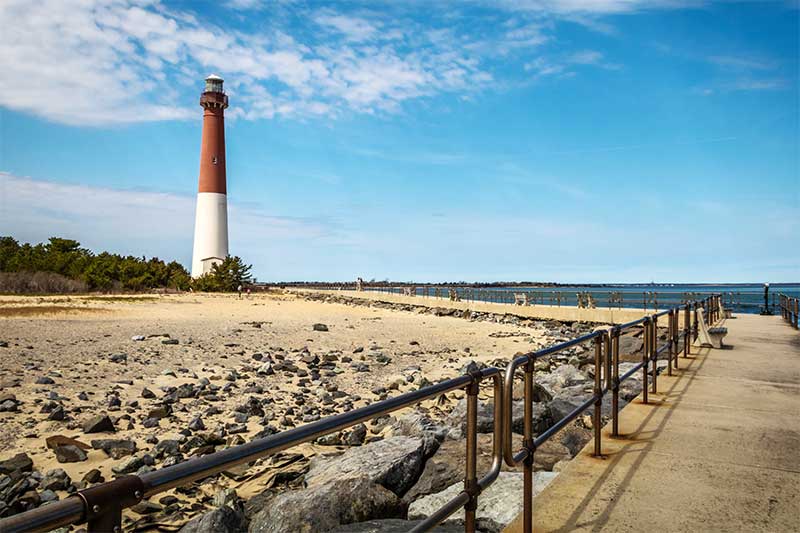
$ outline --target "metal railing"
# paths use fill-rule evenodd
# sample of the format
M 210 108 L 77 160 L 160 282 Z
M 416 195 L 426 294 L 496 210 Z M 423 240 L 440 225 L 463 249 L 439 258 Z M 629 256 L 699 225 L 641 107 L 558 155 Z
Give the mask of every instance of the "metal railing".
M 653 393 L 657 392 L 658 357 L 667 352 L 667 369 L 669 373 L 678 368 L 678 352 L 689 355 L 691 343 L 697 336 L 698 307 L 704 307 L 706 320 L 711 324 L 719 318 L 719 296 L 712 296 L 701 301 L 692 302 L 621 325 L 615 325 L 551 347 L 518 357 L 503 371 L 494 367 L 482 369 L 417 390 L 240 445 L 140 475 L 128 475 L 82 490 L 67 498 L 0 520 L 0 530 L 4 533 L 47 531 L 67 525 L 87 523 L 89 533 L 122 531 L 122 511 L 154 495 L 219 473 L 233 466 L 250 462 L 357 424 L 437 397 L 446 392 L 463 389 L 467 399 L 466 422 L 466 459 L 464 489 L 440 509 L 416 526 L 411 532 L 428 531 L 461 508 L 465 509 L 465 532 L 474 533 L 478 496 L 498 477 L 503 461 L 511 467 L 523 462 L 525 533 L 532 532 L 532 507 L 533 459 L 535 450 L 593 405 L 594 453 L 601 456 L 601 407 L 604 394 L 612 392 L 612 435 L 618 435 L 619 385 L 638 371 L 642 370 L 643 402 L 648 403 L 648 375 L 651 379 Z M 594 392 L 592 396 L 537 437 L 533 433 L 533 373 L 535 360 L 587 342 L 592 342 L 595 350 Z M 494 399 L 493 460 L 490 470 L 479 479 L 477 471 L 477 403 L 480 383 L 487 378 L 492 378 Z M 623 375 L 619 375 L 619 338 L 621 333 L 635 327 L 643 327 L 644 345 L 642 361 Z M 515 453 L 512 449 L 511 408 L 515 373 L 519 368 L 524 370 L 524 408 L 523 449 Z M 667 316 L 667 342 L 658 346 L 659 318 Z M 679 314 L 684 314 L 684 327 L 679 327 Z M 797 315 L 797 303 L 795 298 L 795 324 Z
M 764 308 L 772 310 L 778 306 L 779 294 L 772 292 L 765 298 L 762 290 L 733 290 L 720 293 L 688 291 L 617 290 L 605 290 L 601 288 L 581 289 L 550 288 L 522 286 L 507 288 L 420 284 L 395 284 L 363 283 L 363 291 L 390 295 L 448 299 L 457 301 L 517 304 L 524 300 L 524 305 L 542 305 L 563 307 L 591 307 L 639 309 L 656 312 L 714 296 L 719 297 L 725 307 L 736 312 L 757 313 Z M 326 291 L 358 290 L 357 284 L 353 283 L 286 285 L 290 287 Z
M 779 294 L 779 307 L 783 318 L 788 321 L 790 325 L 797 329 L 799 328 L 798 323 L 798 318 L 800 315 L 800 298 L 788 296 L 784 294 Z

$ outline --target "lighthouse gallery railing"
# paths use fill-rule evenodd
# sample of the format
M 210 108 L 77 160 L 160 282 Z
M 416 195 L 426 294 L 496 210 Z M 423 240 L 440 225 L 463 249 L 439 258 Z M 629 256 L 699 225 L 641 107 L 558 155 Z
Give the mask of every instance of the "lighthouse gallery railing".
M 612 435 L 618 435 L 619 385 L 638 371 L 642 371 L 644 404 L 648 402 L 648 387 L 657 392 L 658 368 L 656 362 L 661 354 L 667 353 L 667 370 L 670 375 L 678 366 L 678 354 L 689 355 L 692 340 L 697 337 L 698 308 L 704 308 L 706 321 L 713 324 L 719 317 L 719 295 L 702 300 L 659 312 L 622 325 L 611 326 L 569 341 L 515 358 L 504 371 L 494 367 L 479 370 L 420 389 L 247 443 L 140 475 L 128 475 L 83 490 L 65 499 L 0 520 L 0 531 L 7 533 L 45 531 L 72 524 L 87 523 L 89 532 L 122 532 L 122 511 L 149 497 L 219 473 L 233 466 L 250 462 L 388 413 L 402 409 L 451 391 L 463 389 L 467 396 L 465 468 L 464 489 L 443 507 L 413 528 L 412 532 L 428 531 L 461 508 L 465 509 L 465 532 L 475 532 L 476 508 L 480 495 L 497 477 L 504 460 L 510 467 L 522 463 L 524 476 L 524 532 L 532 532 L 533 478 L 534 451 L 589 408 L 593 408 L 594 454 L 601 455 L 601 408 L 603 396 L 610 391 L 612 395 Z M 535 438 L 532 425 L 534 364 L 536 360 L 584 343 L 592 343 L 595 351 L 594 393 L 589 399 Z M 477 404 L 479 388 L 485 380 L 492 380 L 494 398 L 493 462 L 488 472 L 478 479 L 477 464 Z M 623 375 L 619 375 L 619 338 L 621 333 L 635 327 L 643 327 L 644 343 L 642 361 Z M 523 372 L 524 427 L 522 449 L 513 452 L 511 436 L 511 407 L 515 375 L 519 369 Z M 668 330 L 666 342 L 659 346 L 659 319 L 665 320 Z

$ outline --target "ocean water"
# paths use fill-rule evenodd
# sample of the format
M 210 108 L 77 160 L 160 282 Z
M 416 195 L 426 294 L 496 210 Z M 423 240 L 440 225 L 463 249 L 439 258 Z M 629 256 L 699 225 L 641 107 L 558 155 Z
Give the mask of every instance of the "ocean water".
M 535 305 L 546 305 L 577 306 L 579 295 L 591 295 L 597 307 L 644 308 L 650 310 L 661 310 L 684 304 L 688 300 L 702 299 L 713 294 L 722 294 L 724 307 L 738 313 L 760 313 L 765 307 L 764 284 L 710 285 L 652 284 L 626 285 L 588 286 L 530 287 L 494 287 L 488 288 L 454 287 L 462 300 L 488 301 L 502 303 L 513 303 L 515 299 L 514 293 L 527 293 L 530 301 Z M 794 297 L 800 297 L 800 283 L 770 285 L 767 297 L 766 309 L 778 315 L 778 294 L 782 293 Z M 448 296 L 448 287 L 433 287 L 416 287 L 417 296 Z M 377 289 L 402 294 L 403 288 L 394 287 Z

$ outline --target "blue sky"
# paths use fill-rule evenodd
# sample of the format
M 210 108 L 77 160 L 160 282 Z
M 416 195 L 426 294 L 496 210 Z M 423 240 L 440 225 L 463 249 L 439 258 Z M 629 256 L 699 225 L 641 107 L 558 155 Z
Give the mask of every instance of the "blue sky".
M 57 235 L 75 238 L 91 248 L 190 262 L 202 111 L 197 103 L 205 75 L 223 75 L 232 106 L 227 111 L 228 182 L 231 253 L 245 257 L 261 280 L 385 278 L 396 280 L 532 280 L 574 282 L 800 281 L 800 149 L 797 2 L 728 2 L 666 0 L 533 0 L 517 2 L 312 2 L 253 0 L 159 2 L 154 0 L 6 2 L 0 3 L 0 69 L 0 232 L 31 242 Z

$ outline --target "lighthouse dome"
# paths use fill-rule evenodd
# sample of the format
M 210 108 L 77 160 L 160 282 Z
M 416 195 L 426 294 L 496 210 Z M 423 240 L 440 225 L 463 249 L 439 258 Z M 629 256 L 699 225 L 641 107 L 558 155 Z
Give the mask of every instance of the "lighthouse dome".
M 212 74 L 205 78 L 205 87 L 204 92 L 212 92 L 223 93 L 223 78 L 215 74 Z

